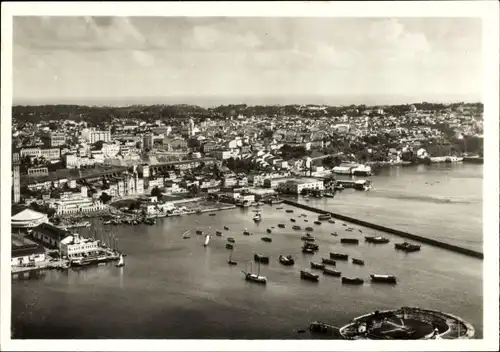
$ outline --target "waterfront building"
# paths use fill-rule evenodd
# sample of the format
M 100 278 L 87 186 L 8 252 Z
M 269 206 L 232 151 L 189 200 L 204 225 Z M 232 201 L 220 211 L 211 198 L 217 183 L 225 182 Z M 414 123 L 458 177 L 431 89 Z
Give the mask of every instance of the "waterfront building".
M 323 190 L 324 188 L 323 181 L 314 179 L 299 179 L 297 180 L 289 180 L 285 182 L 278 185 L 278 190 L 284 193 L 291 194 L 300 194 L 302 190 L 306 189 L 311 190 Z
M 11 266 L 19 266 L 26 265 L 32 263 L 36 263 L 45 261 L 45 249 L 41 246 L 35 243 L 23 244 L 19 245 L 12 243 L 11 256 Z
M 32 236 L 34 239 L 39 241 L 46 247 L 59 249 L 61 241 L 69 235 L 70 235 L 70 232 L 55 226 L 52 223 L 45 222 L 32 229 Z
M 71 193 L 66 195 L 61 195 L 61 199 L 53 203 L 58 215 L 65 214 L 86 213 L 99 211 L 103 210 L 107 207 L 98 200 L 94 200 L 85 196 L 82 196 L 82 194 L 75 194 Z
M 42 213 L 30 209 L 26 209 L 12 216 L 11 221 L 11 227 L 18 229 L 30 229 L 36 227 L 44 222 L 48 222 L 48 218 L 46 214 Z
M 86 256 L 99 254 L 100 248 L 98 240 L 81 237 L 76 233 L 66 237 L 61 241 L 60 246 L 61 255 L 66 257 L 70 259 L 73 258 L 79 258 L 83 256 Z

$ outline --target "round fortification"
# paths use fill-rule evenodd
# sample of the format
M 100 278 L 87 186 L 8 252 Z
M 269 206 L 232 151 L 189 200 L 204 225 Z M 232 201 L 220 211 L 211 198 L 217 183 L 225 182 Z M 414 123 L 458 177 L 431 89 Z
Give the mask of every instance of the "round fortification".
M 339 331 L 343 338 L 348 339 L 379 339 L 383 340 L 392 339 L 406 339 L 410 340 L 425 339 L 470 339 L 474 337 L 475 331 L 473 326 L 461 318 L 448 313 L 432 310 L 413 307 L 403 307 L 398 309 L 382 311 L 376 311 L 356 318 L 349 324 L 341 327 Z

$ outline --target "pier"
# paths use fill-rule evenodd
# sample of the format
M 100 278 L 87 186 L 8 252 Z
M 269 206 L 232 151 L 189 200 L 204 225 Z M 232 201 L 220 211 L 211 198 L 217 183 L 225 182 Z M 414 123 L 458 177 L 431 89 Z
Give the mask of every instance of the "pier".
M 314 207 L 289 200 L 284 200 L 284 203 L 293 206 L 320 214 L 329 214 L 334 218 L 376 230 L 385 232 L 393 235 L 427 244 L 444 249 L 480 259 L 484 259 L 484 253 L 454 245 L 430 238 L 412 234 L 404 231 L 398 230 L 384 226 L 347 216 L 322 210 Z

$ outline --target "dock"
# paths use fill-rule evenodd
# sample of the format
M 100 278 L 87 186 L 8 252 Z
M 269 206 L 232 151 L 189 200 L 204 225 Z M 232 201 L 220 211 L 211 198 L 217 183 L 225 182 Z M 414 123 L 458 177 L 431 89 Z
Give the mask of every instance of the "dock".
M 329 214 L 334 218 L 376 230 L 391 234 L 402 238 L 414 240 L 423 243 L 472 257 L 480 259 L 484 259 L 484 255 L 483 253 L 466 248 L 454 245 L 430 238 L 417 235 L 387 227 L 351 217 L 336 213 L 325 211 L 314 207 L 289 200 L 284 200 L 284 203 L 293 206 L 320 214 Z

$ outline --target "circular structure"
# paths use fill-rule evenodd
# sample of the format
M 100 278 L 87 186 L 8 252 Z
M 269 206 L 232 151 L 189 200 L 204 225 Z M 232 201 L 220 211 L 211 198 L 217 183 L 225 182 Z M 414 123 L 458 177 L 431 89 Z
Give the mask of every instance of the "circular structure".
M 12 228 L 23 229 L 30 229 L 36 227 L 42 223 L 48 222 L 48 218 L 46 214 L 40 213 L 30 209 L 26 209 L 11 217 L 11 224 Z
M 356 318 L 348 325 L 341 327 L 339 331 L 343 338 L 352 340 L 355 339 L 371 339 L 376 340 L 399 339 L 413 340 L 422 339 L 470 339 L 474 337 L 475 331 L 473 326 L 459 317 L 450 314 L 432 310 L 410 307 L 403 307 L 395 310 L 377 311 Z

